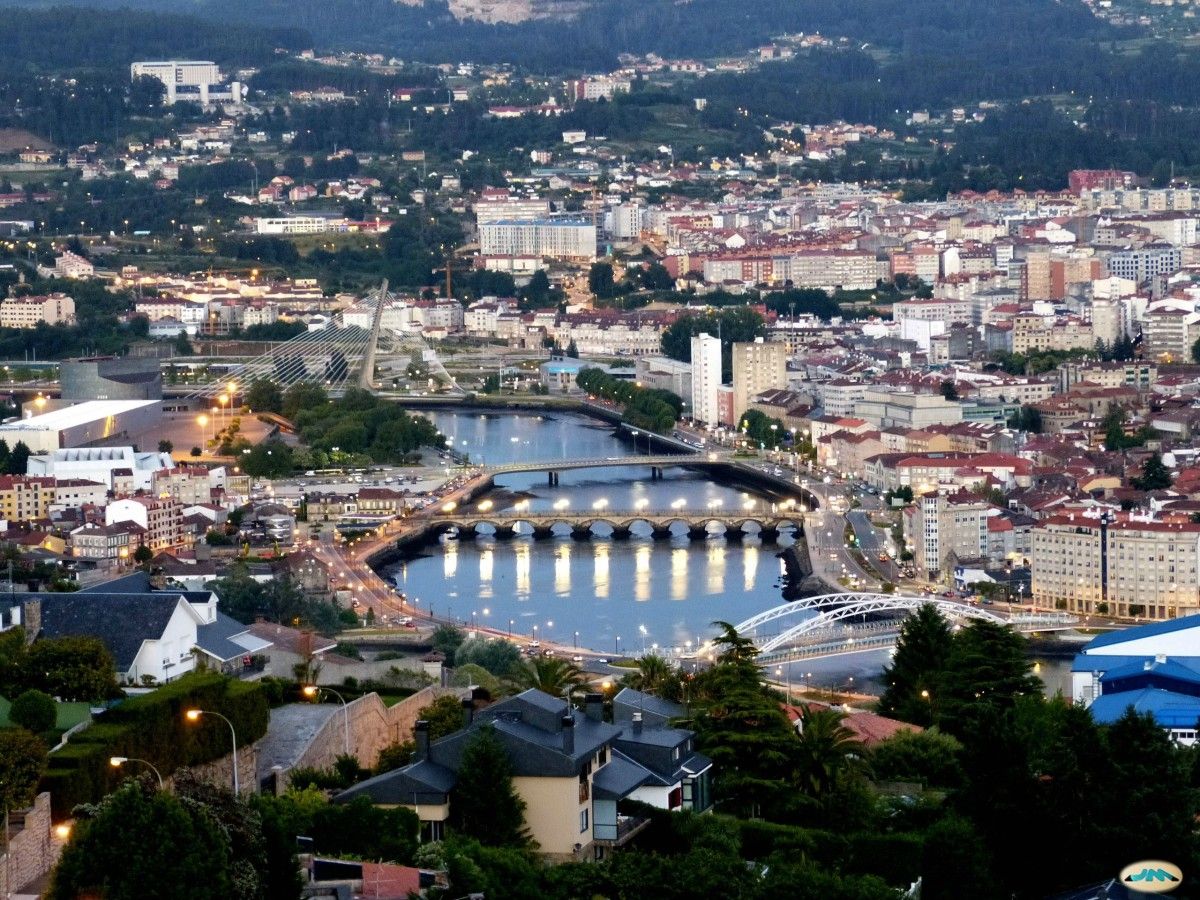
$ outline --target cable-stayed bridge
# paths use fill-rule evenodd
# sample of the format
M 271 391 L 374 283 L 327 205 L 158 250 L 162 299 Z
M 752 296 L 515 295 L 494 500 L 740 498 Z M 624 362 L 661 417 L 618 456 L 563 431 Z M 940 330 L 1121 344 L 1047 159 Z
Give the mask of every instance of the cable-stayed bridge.
M 436 389 L 462 394 L 461 390 L 436 353 L 420 334 L 402 334 L 382 326 L 383 314 L 388 304 L 398 299 L 384 281 L 379 288 L 367 294 L 356 306 L 357 313 L 366 312 L 371 322 L 370 329 L 357 324 L 345 325 L 340 314 L 334 323 L 322 329 L 311 330 L 273 347 L 270 351 L 235 368 L 220 379 L 199 386 L 189 398 L 210 403 L 230 391 L 230 382 L 241 392 L 256 379 L 272 380 L 284 390 L 298 383 L 321 384 L 332 395 L 339 395 L 351 386 L 373 391 L 399 377 L 431 379 Z

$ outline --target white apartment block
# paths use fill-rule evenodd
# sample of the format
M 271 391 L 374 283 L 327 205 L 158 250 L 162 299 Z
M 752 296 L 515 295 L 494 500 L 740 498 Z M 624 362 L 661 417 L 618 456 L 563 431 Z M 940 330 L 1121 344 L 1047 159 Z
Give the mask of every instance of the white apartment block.
M 503 220 L 479 225 L 480 253 L 484 256 L 531 256 L 588 261 L 595 259 L 597 252 L 597 228 L 590 219 Z
M 0 327 L 9 328 L 30 329 L 43 322 L 49 325 L 70 324 L 75 321 L 75 304 L 73 298 L 60 292 L 48 295 L 8 298 L 0 302 Z
M 721 340 L 717 337 L 704 333 L 691 338 L 692 394 L 691 399 L 692 415 L 695 420 L 711 426 L 718 425 L 720 420 L 718 392 L 722 382 Z

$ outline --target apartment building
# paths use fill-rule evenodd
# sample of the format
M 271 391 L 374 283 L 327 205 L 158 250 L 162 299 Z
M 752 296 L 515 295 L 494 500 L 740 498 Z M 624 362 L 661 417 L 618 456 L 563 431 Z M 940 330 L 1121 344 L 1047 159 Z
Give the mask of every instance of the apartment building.
M 691 404 L 693 419 L 710 426 L 717 426 L 721 420 L 719 405 L 719 389 L 722 384 L 722 356 L 720 339 L 705 332 L 691 339 L 691 359 L 692 367 L 691 390 Z
M 1065 350 L 1094 347 L 1095 337 L 1090 323 L 1071 316 L 1045 316 L 1030 312 L 1012 316 L 1012 349 L 1014 353 L 1026 354 L 1049 350 Z
M 752 342 L 734 343 L 732 347 L 733 407 L 734 420 L 739 420 L 751 404 L 753 398 L 764 391 L 785 388 L 787 384 L 786 361 L 786 347 L 779 342 L 766 342 L 760 338 Z
M 200 467 L 189 467 L 185 466 L 159 470 L 152 475 L 152 491 L 155 496 L 172 498 L 184 506 L 212 503 L 212 486 L 208 470 Z
M 0 304 L 0 327 L 8 328 L 31 329 L 43 322 L 49 325 L 72 324 L 75 319 L 75 303 L 73 298 L 60 292 L 47 295 L 6 298 Z
M 130 497 L 112 501 L 105 507 L 105 523 L 109 525 L 132 522 L 143 530 L 141 542 L 155 552 L 182 546 L 185 542 L 185 534 L 183 526 L 182 504 L 172 498 L 144 497 Z
M 55 498 L 55 482 L 53 478 L 46 478 L 15 476 L 0 476 L 0 517 L 9 522 L 23 522 L 46 518 Z
M 990 504 L 970 495 L 944 496 L 932 491 L 919 496 L 903 513 L 903 529 L 909 551 L 913 553 L 915 565 L 921 578 L 935 581 L 947 578 L 953 574 L 952 560 L 980 559 L 988 555 L 988 518 L 993 509 Z
M 820 386 L 823 409 L 828 416 L 843 417 L 854 415 L 868 388 L 866 384 L 848 379 L 834 379 Z
M 549 218 L 533 220 L 504 219 L 479 225 L 480 253 L 484 256 L 530 256 L 587 261 L 595 259 L 597 251 L 597 229 L 594 222 L 586 218 Z
M 1200 561 L 1200 525 L 1187 520 L 1154 520 L 1126 512 L 1107 516 L 1091 512 L 1062 514 L 1042 521 L 1034 528 L 1032 546 L 1033 597 L 1037 603 L 1081 614 L 1098 614 L 1155 619 L 1168 619 L 1200 612 L 1200 582 L 1197 578 L 1197 566 Z

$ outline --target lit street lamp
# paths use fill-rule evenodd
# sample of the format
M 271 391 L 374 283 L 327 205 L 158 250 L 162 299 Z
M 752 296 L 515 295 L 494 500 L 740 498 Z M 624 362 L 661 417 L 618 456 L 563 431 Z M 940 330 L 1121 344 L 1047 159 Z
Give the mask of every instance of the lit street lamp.
M 229 726 L 231 732 L 232 748 L 232 765 L 233 771 L 232 778 L 234 795 L 240 795 L 240 781 L 238 768 L 237 747 L 237 737 L 233 723 L 223 714 L 208 710 L 192 708 L 185 711 L 185 719 L 189 722 L 196 723 L 203 715 L 211 715 L 221 719 Z
M 146 766 L 154 773 L 157 778 L 160 790 L 165 790 L 164 782 L 160 772 L 153 764 L 143 759 L 131 758 L 120 756 L 110 757 L 110 765 L 114 768 L 120 768 L 124 763 L 131 762 L 137 762 Z

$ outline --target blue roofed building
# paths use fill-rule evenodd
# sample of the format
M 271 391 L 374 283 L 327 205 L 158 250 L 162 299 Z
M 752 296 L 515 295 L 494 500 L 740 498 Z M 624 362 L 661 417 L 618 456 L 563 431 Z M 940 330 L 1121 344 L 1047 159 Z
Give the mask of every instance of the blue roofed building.
M 1095 720 L 1103 725 L 1116 721 L 1131 707 L 1138 713 L 1149 713 L 1178 742 L 1191 745 L 1196 742 L 1200 717 L 1200 616 L 1188 616 L 1104 634 L 1090 641 L 1075 658 L 1072 667 L 1072 699 L 1088 706 Z

